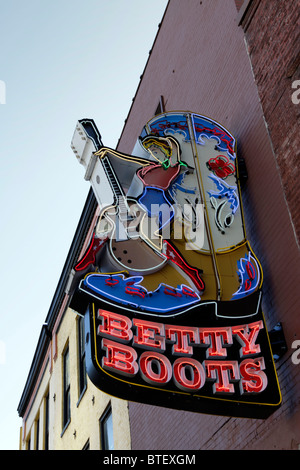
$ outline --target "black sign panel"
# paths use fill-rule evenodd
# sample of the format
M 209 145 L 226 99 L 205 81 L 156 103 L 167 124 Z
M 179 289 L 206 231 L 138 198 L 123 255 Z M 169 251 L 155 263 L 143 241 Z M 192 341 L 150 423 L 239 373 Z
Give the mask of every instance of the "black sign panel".
M 281 401 L 281 397 L 267 331 L 260 306 L 246 322 L 234 317 L 230 302 L 214 302 L 198 306 L 181 315 L 168 316 L 167 322 L 150 315 L 141 316 L 127 310 L 121 309 L 96 301 L 90 305 L 85 315 L 87 372 L 93 383 L 104 392 L 124 399 L 177 409 L 213 414 L 255 418 L 266 418 L 277 409 Z M 238 300 L 235 305 L 237 310 L 249 308 L 249 298 L 247 303 Z

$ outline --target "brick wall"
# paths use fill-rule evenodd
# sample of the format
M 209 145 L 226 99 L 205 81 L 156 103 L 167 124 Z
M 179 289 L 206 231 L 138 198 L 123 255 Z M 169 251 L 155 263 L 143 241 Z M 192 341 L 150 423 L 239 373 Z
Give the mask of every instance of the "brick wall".
M 287 190 L 283 190 L 283 177 L 279 170 L 279 149 L 285 149 L 292 154 L 293 141 L 285 141 L 287 136 L 280 131 L 283 119 L 277 119 L 277 132 L 275 132 L 276 118 L 271 127 L 268 121 L 273 112 L 286 108 L 290 114 L 290 128 L 294 130 L 295 108 L 290 109 L 286 89 L 279 91 L 273 86 L 269 70 L 271 63 L 265 58 L 265 71 L 261 60 L 258 84 L 254 79 L 242 28 L 238 24 L 238 12 L 235 0 L 184 0 L 184 12 L 182 0 L 170 0 L 166 13 L 150 55 L 119 142 L 118 150 L 131 153 L 142 126 L 153 116 L 161 94 L 164 98 L 166 110 L 189 110 L 212 117 L 230 130 L 238 140 L 238 153 L 245 159 L 248 172 L 248 180 L 242 192 L 248 238 L 263 267 L 264 273 L 264 311 L 268 328 L 272 328 L 278 321 L 282 321 L 289 351 L 278 363 L 277 367 L 283 398 L 282 407 L 267 420 L 238 419 L 189 413 L 133 403 L 129 403 L 132 449 L 244 449 L 248 448 L 285 449 L 296 448 L 300 442 L 300 394 L 298 366 L 293 365 L 291 359 L 291 344 L 294 339 L 300 339 L 299 299 L 297 294 L 300 275 L 299 251 L 295 236 L 295 223 L 291 221 L 291 200 L 287 203 Z M 266 27 L 261 30 L 261 42 L 256 45 L 254 31 L 247 41 L 252 55 L 259 59 Z M 268 97 L 262 96 L 262 87 L 267 76 L 269 80 Z M 274 111 L 274 99 L 270 105 L 274 93 L 279 108 Z M 291 18 L 289 23 L 282 22 L 280 26 L 289 29 Z M 277 0 L 273 0 L 264 4 L 277 4 Z M 265 109 L 269 112 L 267 117 L 262 113 Z M 278 43 L 274 29 L 273 38 Z M 294 168 L 289 162 L 290 171 Z M 255 15 L 252 20 L 254 26 Z
M 300 31 L 299 27 L 300 17 L 299 2 L 292 2 L 288 0 L 262 0 L 258 2 L 253 0 L 255 11 L 251 13 L 250 4 L 249 12 L 242 21 L 253 70 L 265 118 L 272 142 L 274 152 L 278 166 L 281 180 L 293 227 L 299 244 L 300 238 L 300 214 L 299 210 L 300 188 L 298 183 L 300 175 L 300 135 L 299 130 L 300 104 L 292 103 L 293 82 L 300 79 Z

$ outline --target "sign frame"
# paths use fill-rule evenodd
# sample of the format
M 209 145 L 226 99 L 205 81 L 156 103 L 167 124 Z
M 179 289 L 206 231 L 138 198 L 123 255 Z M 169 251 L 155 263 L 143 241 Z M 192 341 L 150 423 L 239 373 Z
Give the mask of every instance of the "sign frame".
M 99 216 L 89 245 L 73 270 L 72 295 L 70 306 L 85 316 L 87 374 L 93 383 L 104 392 L 123 399 L 164 407 L 208 414 L 265 419 L 280 406 L 282 399 L 269 337 L 262 307 L 262 268 L 246 237 L 236 154 L 236 140 L 226 129 L 211 119 L 194 113 L 172 112 L 153 117 L 145 126 L 132 156 L 103 147 L 100 134 L 92 120 L 78 121 L 72 145 L 77 158 L 86 168 L 85 179 L 90 182 L 99 205 Z M 188 200 L 191 217 L 179 212 L 179 218 L 185 219 L 190 226 L 202 226 L 204 231 L 203 245 L 199 246 L 200 238 L 186 243 L 182 253 L 182 244 L 176 240 L 163 236 L 165 228 L 178 219 L 173 203 L 179 205 Z M 144 211 L 138 225 L 142 238 L 137 232 L 137 225 L 119 226 L 124 217 L 124 207 L 131 216 L 140 210 Z M 156 240 L 147 235 L 145 219 L 157 221 Z M 203 203 L 204 211 L 202 219 L 195 210 L 198 199 Z M 153 201 L 169 209 L 151 213 Z M 115 200 L 109 204 L 102 204 L 105 193 Z M 136 261 L 135 247 L 146 256 Z M 199 267 L 199 258 L 204 264 L 203 271 Z M 169 278 L 170 269 L 178 273 Z M 164 275 L 159 274 L 168 266 Z M 134 153 L 139 148 L 139 157 Z
M 181 390 L 175 386 L 173 376 L 164 386 L 158 386 L 154 383 L 150 384 L 141 377 L 140 369 L 130 378 L 118 373 L 113 369 L 109 370 L 102 367 L 103 358 L 107 356 L 107 351 L 101 345 L 102 337 L 96 333 L 101 323 L 97 317 L 97 309 L 107 311 L 107 304 L 97 301 L 91 303 L 87 297 L 89 304 L 85 316 L 86 352 L 86 365 L 89 378 L 99 389 L 113 396 L 124 399 L 152 405 L 207 414 L 264 419 L 271 415 L 280 405 L 282 399 L 271 349 L 270 341 L 265 322 L 261 309 L 259 315 L 263 326 L 260 330 L 256 344 L 262 350 L 254 356 L 254 360 L 263 352 L 264 364 L 265 368 L 263 372 L 267 375 L 268 385 L 267 390 L 259 394 L 247 394 L 243 396 L 239 394 L 239 384 L 234 384 L 235 390 L 234 394 L 212 394 L 203 393 L 201 389 L 194 391 Z M 185 317 L 168 317 L 168 324 L 179 326 L 190 326 L 194 324 L 190 317 L 198 315 L 196 306 L 195 311 L 187 313 Z M 206 360 L 205 351 L 211 346 L 207 344 L 204 348 L 197 346 L 193 348 L 197 353 L 197 361 L 202 364 Z M 169 353 L 174 342 L 167 342 L 168 353 L 159 351 L 171 362 L 179 358 L 191 357 L 187 355 L 176 356 Z M 232 357 L 238 357 L 241 344 L 235 339 L 232 345 Z M 220 329 L 229 327 L 227 319 L 219 317 L 217 321 Z M 135 347 L 138 356 L 137 364 L 142 353 L 150 350 L 146 348 Z M 129 319 L 128 312 L 124 315 L 123 309 L 113 309 L 116 314 Z M 123 347 L 124 343 L 119 342 L 112 334 L 109 338 L 115 343 L 115 347 Z M 215 314 L 215 306 L 208 306 L 209 312 L 208 317 L 212 318 Z M 148 321 L 158 324 L 157 317 L 147 316 L 146 325 Z M 206 389 L 211 390 L 216 379 L 205 383 Z M 234 322 L 237 326 L 246 324 L 239 319 Z M 213 323 L 208 319 L 209 328 Z M 132 316 L 131 321 L 136 317 Z M 234 326 L 231 321 L 231 328 Z M 244 360 L 246 356 L 239 361 Z M 241 382 L 241 376 L 238 381 Z

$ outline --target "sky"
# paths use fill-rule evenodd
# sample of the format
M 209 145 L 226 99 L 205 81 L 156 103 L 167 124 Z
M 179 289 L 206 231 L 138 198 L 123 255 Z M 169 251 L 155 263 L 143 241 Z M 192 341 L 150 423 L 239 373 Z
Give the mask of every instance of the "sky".
M 84 180 L 84 169 L 77 161 L 70 146 L 77 119 L 90 118 L 95 120 L 105 146 L 115 148 L 129 110 L 166 6 L 167 0 L 91 0 L 0 0 L 0 234 L 1 238 L 0 305 L 0 450 L 13 450 L 19 448 L 19 431 L 23 421 L 18 417 L 17 408 L 23 391 L 42 326 L 45 320 L 89 190 L 89 183 Z

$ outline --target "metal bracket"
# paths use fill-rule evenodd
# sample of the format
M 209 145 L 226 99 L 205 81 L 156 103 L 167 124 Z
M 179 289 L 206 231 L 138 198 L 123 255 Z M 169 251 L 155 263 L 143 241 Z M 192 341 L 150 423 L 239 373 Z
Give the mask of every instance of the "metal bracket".
M 269 334 L 270 341 L 273 354 L 274 361 L 277 362 L 287 351 L 288 350 L 281 322 L 278 322 L 272 330 L 268 332 Z
M 86 172 L 84 176 L 84 180 L 88 181 L 90 180 L 95 167 L 97 160 L 97 156 L 93 154 L 92 154 L 87 167 Z

